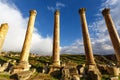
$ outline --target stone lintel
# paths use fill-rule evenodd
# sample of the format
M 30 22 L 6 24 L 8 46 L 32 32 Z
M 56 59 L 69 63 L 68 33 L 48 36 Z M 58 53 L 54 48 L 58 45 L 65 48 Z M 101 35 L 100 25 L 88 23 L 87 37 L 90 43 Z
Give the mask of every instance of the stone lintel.
M 105 8 L 102 12 L 103 16 L 107 14 L 110 14 L 110 8 Z
M 80 8 L 79 10 L 79 14 L 85 14 L 86 8 Z
M 30 10 L 30 15 L 32 15 L 36 16 L 37 12 L 36 10 Z
M 60 11 L 57 9 L 54 14 L 55 15 L 60 15 Z

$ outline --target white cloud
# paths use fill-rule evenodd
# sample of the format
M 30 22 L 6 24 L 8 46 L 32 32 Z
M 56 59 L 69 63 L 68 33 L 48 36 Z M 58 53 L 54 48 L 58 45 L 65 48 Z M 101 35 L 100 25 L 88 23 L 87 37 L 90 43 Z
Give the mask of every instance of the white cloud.
M 29 15 L 28 16 L 28 17 L 23 17 L 22 14 L 15 4 L 12 3 L 12 4 L 5 0 L 3 3 L 3 0 L 0 0 L 0 12 L 1 10 L 0 17 L 0 24 L 4 23 L 8 23 L 9 27 L 9 28 L 5 41 L 3 48 L 4 51 L 21 51 L 25 37 L 26 29 L 27 27 Z M 44 38 L 39 34 L 37 33 L 37 29 L 35 28 L 33 33 L 31 47 L 31 52 L 36 53 L 47 54 L 51 54 L 52 50 L 52 41 L 51 37 L 47 36 L 49 37 Z M 29 13 L 29 11 L 27 12 Z
M 53 8 L 53 6 L 47 6 L 47 9 L 53 12 L 57 9 L 60 9 L 66 6 L 66 5 L 60 2 L 56 2 L 56 4 Z
M 81 40 L 77 40 L 70 46 L 65 46 L 61 48 L 61 53 L 68 54 L 72 54 L 70 53 L 75 54 L 84 53 L 83 41 Z

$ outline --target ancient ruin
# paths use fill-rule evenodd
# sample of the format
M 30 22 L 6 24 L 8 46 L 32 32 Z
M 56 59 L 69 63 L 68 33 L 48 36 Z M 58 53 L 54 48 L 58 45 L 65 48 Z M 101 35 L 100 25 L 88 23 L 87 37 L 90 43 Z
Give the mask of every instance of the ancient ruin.
M 20 61 L 17 67 L 16 65 L 13 69 L 12 73 L 17 73 L 23 71 L 28 71 L 29 70 L 31 65 L 30 65 L 28 60 L 30 52 L 30 45 L 32 37 L 32 35 L 34 27 L 35 18 L 37 13 L 36 10 L 30 10 L 30 15 L 28 23 L 28 25 L 26 33 L 25 40 L 23 46 L 22 51 L 20 55 Z
M 84 44 L 85 51 L 86 57 L 86 65 L 95 65 L 95 61 L 94 60 L 92 48 L 89 34 L 87 24 L 85 13 L 86 9 L 85 8 L 81 8 L 79 11 L 81 17 L 82 31 Z
M 55 66 L 60 66 L 60 47 L 59 49 L 60 45 L 60 14 L 59 10 L 56 10 L 54 14 L 54 32 L 53 45 L 53 54 L 52 58 L 53 56 L 52 64 Z
M 2 49 L 6 35 L 8 31 L 8 24 L 6 23 L 2 24 L 1 23 L 0 32 L 0 54 L 2 51 Z
M 49 65 L 49 71 L 44 71 L 47 72 L 52 75 L 54 76 L 55 75 L 59 74 L 61 66 L 60 65 L 60 47 L 59 49 L 60 45 L 60 14 L 59 10 L 56 10 L 54 14 L 54 26 L 53 39 L 53 50 L 52 59 L 52 63 L 53 64 Z M 46 70 L 48 70 L 47 68 Z
M 106 78 L 106 74 L 108 77 L 103 80 L 119 80 L 120 68 L 120 47 L 119 36 L 116 29 L 115 30 L 115 26 L 110 15 L 110 9 L 106 8 L 102 11 L 102 13 L 105 19 L 106 23 L 110 36 L 114 49 L 116 53 L 116 57 L 113 56 L 108 60 L 105 56 L 101 55 L 93 55 L 92 47 L 86 18 L 86 9 L 84 8 L 80 8 L 79 11 L 81 22 L 82 31 L 85 54 L 86 55 L 73 55 L 75 54 L 70 55 L 66 54 L 61 54 L 60 56 L 60 11 L 58 10 L 55 11 L 54 16 L 54 23 L 53 42 L 53 52 L 52 57 L 50 56 L 41 56 L 33 54 L 30 54 L 30 48 L 32 36 L 36 15 L 37 14 L 36 10 L 30 10 L 30 14 L 28 24 L 25 38 L 22 50 L 22 52 L 14 53 L 16 52 L 2 52 L 2 55 L 0 55 L 0 74 L 4 74 L 9 76 L 12 80 L 58 80 L 102 80 L 105 75 Z M 6 34 L 8 30 L 8 24 L 6 23 L 4 24 L 2 24 L 0 28 L 0 54 L 2 49 L 2 48 Z M 114 60 L 117 58 L 117 59 L 118 64 L 113 63 L 116 61 L 111 61 L 111 59 Z M 0 80 L 5 80 L 7 79 L 1 78 L 1 76 L 0 75 Z M 29 58 L 30 56 L 30 60 Z
M 114 23 L 110 14 L 110 9 L 109 8 L 105 8 L 102 12 L 103 15 L 106 23 L 109 34 L 111 39 L 114 50 L 116 54 L 116 57 L 118 62 L 117 66 L 120 66 L 120 39 L 116 29 Z
M 28 70 L 29 70 L 30 65 L 29 64 L 28 57 L 29 59 L 30 50 L 30 46 L 32 38 L 32 34 L 34 29 L 34 24 L 37 12 L 35 11 L 37 10 L 30 10 L 30 17 L 29 18 L 28 25 L 26 33 L 25 39 L 22 50 L 20 57 L 20 63 L 23 67 L 24 66 L 25 69 Z
M 83 36 L 84 46 L 86 58 L 86 74 L 88 75 L 92 74 L 93 75 L 95 76 L 96 74 L 96 77 L 91 76 L 88 77 L 90 78 L 91 77 L 91 79 L 95 79 L 96 78 L 96 80 L 101 80 L 101 75 L 98 69 L 97 68 L 97 67 L 94 60 L 92 49 L 90 38 L 88 30 L 86 18 L 85 13 L 86 9 L 85 8 L 81 8 L 79 11 L 79 13 L 81 17 L 82 30 Z

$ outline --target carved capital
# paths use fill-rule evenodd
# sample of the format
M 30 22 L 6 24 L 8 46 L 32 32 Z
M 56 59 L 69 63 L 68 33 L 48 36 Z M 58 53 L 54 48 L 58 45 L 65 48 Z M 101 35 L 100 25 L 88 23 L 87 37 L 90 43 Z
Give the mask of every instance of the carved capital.
M 60 15 L 60 11 L 58 10 L 56 10 L 54 14 L 55 15 Z
M 107 14 L 110 14 L 110 8 L 105 8 L 102 12 L 103 16 Z
M 79 14 L 85 14 L 86 8 L 80 8 L 79 10 Z
M 5 23 L 1 24 L 1 30 L 7 30 L 8 28 L 8 23 Z
M 30 15 L 36 15 L 37 13 L 37 11 L 35 10 L 30 10 Z

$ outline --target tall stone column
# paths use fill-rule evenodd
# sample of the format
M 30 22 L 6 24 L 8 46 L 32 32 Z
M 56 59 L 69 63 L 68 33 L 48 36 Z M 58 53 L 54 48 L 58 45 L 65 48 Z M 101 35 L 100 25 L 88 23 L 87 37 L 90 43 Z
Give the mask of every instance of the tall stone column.
M 92 48 L 91 42 L 88 30 L 86 18 L 85 11 L 87 10 L 85 8 L 81 8 L 79 11 L 79 13 L 81 17 L 82 31 L 83 36 L 84 46 L 86 57 L 86 67 L 85 65 L 86 69 L 85 67 L 85 73 L 87 77 L 86 76 L 86 80 L 90 80 L 88 79 L 95 80 L 101 80 L 101 74 L 98 69 L 94 60 Z M 91 75 L 92 73 L 92 77 Z
M 34 29 L 34 24 L 37 12 L 34 10 L 30 10 L 30 15 L 27 29 L 25 38 L 23 46 L 21 55 L 20 56 L 20 64 L 23 65 L 27 65 L 28 64 L 28 60 L 30 51 L 30 46 L 32 38 L 32 34 Z
M 86 9 L 85 8 L 81 8 L 79 11 L 79 13 L 81 17 L 82 31 L 83 36 L 84 46 L 86 57 L 86 64 L 89 64 L 87 65 L 91 64 L 95 64 L 94 58 L 93 55 L 92 47 L 90 38 L 87 25 L 86 17 L 85 13 Z
M 120 67 L 120 39 L 116 29 L 114 23 L 110 14 L 110 9 L 109 8 L 105 8 L 102 12 L 103 15 L 106 23 L 109 34 L 111 39 L 114 50 L 116 54 L 117 62 L 118 60 L 118 64 Z
M 0 54 L 2 51 L 2 49 L 6 35 L 8 31 L 8 24 L 6 23 L 2 24 L 1 23 L 0 32 Z
M 60 14 L 59 10 L 56 10 L 54 14 L 54 34 L 53 38 L 54 36 L 53 41 L 53 65 L 56 66 L 60 66 L 60 47 L 59 49 L 60 43 Z

